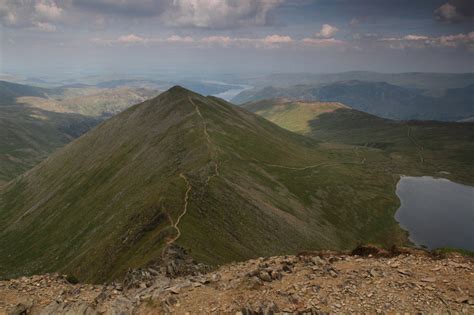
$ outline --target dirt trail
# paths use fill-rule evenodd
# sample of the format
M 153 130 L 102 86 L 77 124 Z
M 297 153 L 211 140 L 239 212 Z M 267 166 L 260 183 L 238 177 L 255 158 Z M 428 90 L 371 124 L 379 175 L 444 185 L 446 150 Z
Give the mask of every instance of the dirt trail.
M 203 124 L 203 131 L 207 141 L 207 143 L 211 151 L 211 157 L 212 161 L 214 164 L 214 173 L 208 176 L 205 182 L 207 186 L 212 178 L 216 176 L 219 176 L 219 170 L 218 163 L 216 158 L 216 154 L 215 147 L 209 134 L 207 128 L 207 124 L 197 104 L 193 101 L 191 97 L 188 97 L 189 102 L 193 105 Z
M 173 225 L 173 226 L 177 231 L 178 232 L 176 236 L 172 239 L 167 242 L 167 245 L 171 244 L 179 238 L 181 234 L 181 232 L 178 226 L 182 217 L 187 213 L 188 206 L 189 194 L 192 188 L 192 187 L 189 182 L 185 175 L 181 173 L 180 176 L 186 182 L 187 188 L 185 195 L 184 200 L 183 212 L 179 215 L 176 221 Z
M 180 173 L 179 177 L 183 178 L 186 183 L 187 187 L 185 195 L 184 200 L 183 212 L 178 216 L 177 220 L 173 224 L 172 218 L 170 218 L 173 227 L 177 232 L 176 236 L 168 240 L 162 252 L 162 256 L 166 255 L 166 251 L 169 247 L 172 244 L 181 236 L 181 232 L 178 225 L 179 225 L 181 219 L 186 215 L 188 208 L 189 199 L 189 195 L 192 189 L 192 186 L 189 181 L 187 177 L 182 173 Z M 214 144 L 213 143 L 207 129 L 207 125 L 203 116 L 197 104 L 193 101 L 191 97 L 188 97 L 189 102 L 195 107 L 196 112 L 200 118 L 203 124 L 203 132 L 205 136 L 208 145 L 211 151 L 211 158 L 214 165 L 214 172 L 208 176 L 205 182 L 205 185 L 208 186 L 211 179 L 216 176 L 219 176 L 219 171 L 218 164 L 215 158 Z
M 423 151 L 423 147 L 415 140 L 411 134 L 411 129 L 409 126 L 407 129 L 407 136 L 410 140 L 415 146 L 419 155 L 421 165 L 422 164 L 424 163 Z
M 346 164 L 355 164 L 360 165 L 365 164 L 367 158 L 363 157 L 362 157 L 361 161 L 357 162 L 356 161 L 340 162 L 325 162 L 308 166 L 302 167 L 293 167 L 275 164 L 266 163 L 255 159 L 253 160 L 271 167 L 275 167 L 293 170 L 306 170 L 314 168 L 318 168 L 324 166 L 332 166 Z M 354 146 L 354 152 L 357 157 L 361 156 Z

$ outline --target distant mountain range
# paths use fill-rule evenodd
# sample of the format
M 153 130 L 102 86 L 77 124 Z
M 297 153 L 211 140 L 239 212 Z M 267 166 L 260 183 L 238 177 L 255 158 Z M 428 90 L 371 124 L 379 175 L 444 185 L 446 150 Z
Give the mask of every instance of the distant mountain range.
M 255 86 L 258 88 L 269 86 L 286 87 L 297 85 L 316 85 L 333 83 L 343 81 L 352 81 L 354 80 L 368 82 L 383 82 L 404 87 L 418 89 L 430 92 L 430 93 L 451 88 L 459 88 L 474 84 L 474 73 L 427 73 L 419 72 L 397 73 L 382 73 L 367 71 L 348 71 L 350 72 L 316 74 L 312 73 L 280 73 L 246 79 L 242 81 Z
M 239 104 L 271 98 L 280 97 L 296 100 L 311 100 L 325 102 L 340 102 L 355 109 L 386 118 L 401 120 L 434 120 L 455 121 L 469 118 L 474 116 L 474 104 L 473 100 L 474 90 L 474 84 L 459 88 L 450 88 L 445 90 L 438 96 L 426 95 L 423 90 L 393 85 L 385 82 L 374 82 L 354 80 L 350 81 L 341 81 L 318 85 L 296 85 L 288 87 L 267 87 L 244 91 L 237 95 L 232 101 Z

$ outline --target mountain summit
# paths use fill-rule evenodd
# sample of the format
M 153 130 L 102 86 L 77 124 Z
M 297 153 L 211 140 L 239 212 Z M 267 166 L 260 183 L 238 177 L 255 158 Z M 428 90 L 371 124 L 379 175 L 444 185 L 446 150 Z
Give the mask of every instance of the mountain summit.
M 0 192 L 0 275 L 4 277 L 54 271 L 61 271 L 74 274 L 81 280 L 94 282 L 113 279 L 123 275 L 127 269 L 159 262 L 173 244 L 187 249 L 196 261 L 212 265 L 259 256 L 293 253 L 303 249 L 328 248 L 351 248 L 359 242 L 376 240 L 388 244 L 404 242 L 404 235 L 393 218 L 397 202 L 390 189 L 381 189 L 375 184 L 384 174 L 368 169 L 364 162 L 365 149 L 356 150 L 351 146 L 325 144 L 290 132 L 258 116 L 215 97 L 205 97 L 176 85 L 157 97 L 134 106 L 104 122 L 4 187 Z M 397 180 L 389 178 L 392 186 Z M 380 197 L 374 198 L 375 190 Z

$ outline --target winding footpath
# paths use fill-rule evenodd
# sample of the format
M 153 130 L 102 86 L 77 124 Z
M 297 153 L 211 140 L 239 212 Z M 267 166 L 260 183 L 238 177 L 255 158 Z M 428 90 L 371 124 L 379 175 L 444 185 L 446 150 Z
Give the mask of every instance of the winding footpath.
M 211 158 L 214 164 L 214 174 L 209 175 L 206 180 L 206 186 L 207 186 L 212 178 L 216 176 L 219 176 L 219 171 L 218 164 L 216 160 L 214 145 L 209 134 L 207 129 L 207 125 L 203 116 L 199 108 L 195 102 L 193 101 L 191 97 L 188 97 L 189 102 L 193 105 L 203 124 L 203 131 L 207 141 L 207 145 L 208 145 L 211 151 Z
M 423 147 L 415 140 L 411 134 L 411 129 L 409 126 L 407 129 L 407 136 L 414 145 L 415 145 L 416 149 L 418 152 L 420 160 L 420 163 L 423 164 L 424 162 L 423 151 Z
M 162 258 L 166 254 L 166 250 L 181 236 L 181 232 L 179 228 L 179 224 L 182 218 L 186 215 L 188 208 L 189 200 L 189 196 L 192 189 L 193 188 L 188 179 L 183 173 L 180 173 L 180 177 L 185 181 L 187 187 L 186 192 L 184 198 L 184 204 L 182 213 L 178 217 L 174 224 L 171 216 L 170 219 L 173 228 L 177 231 L 176 236 L 167 240 L 166 244 L 162 252 Z M 205 182 L 206 187 L 208 186 L 211 179 L 216 176 L 219 176 L 219 171 L 218 164 L 215 158 L 215 153 L 213 149 L 213 144 L 210 136 L 207 129 L 207 125 L 201 112 L 199 108 L 189 96 L 188 98 L 189 102 L 195 107 L 196 112 L 200 118 L 203 124 L 203 132 L 205 136 L 209 149 L 211 149 L 211 158 L 214 164 L 214 173 L 208 176 Z
M 332 166 L 346 164 L 354 164 L 361 165 L 365 164 L 367 158 L 363 157 L 362 157 L 361 161 L 357 162 L 356 161 L 340 162 L 325 162 L 308 166 L 302 167 L 294 167 L 267 163 L 254 159 L 254 161 L 258 162 L 271 167 L 275 167 L 287 169 L 300 171 L 301 170 L 306 170 L 314 168 L 318 168 L 324 166 Z M 354 147 L 354 151 L 356 156 L 359 157 L 360 155 L 358 151 L 357 153 L 356 147 Z

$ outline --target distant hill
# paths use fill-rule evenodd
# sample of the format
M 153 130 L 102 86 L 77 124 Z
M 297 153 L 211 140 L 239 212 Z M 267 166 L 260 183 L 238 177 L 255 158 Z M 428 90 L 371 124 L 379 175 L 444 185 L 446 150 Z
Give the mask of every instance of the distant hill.
M 48 90 L 43 88 L 36 87 L 25 85 L 13 83 L 5 81 L 0 81 L 0 105 L 9 105 L 16 100 L 17 97 L 26 96 L 41 97 L 45 97 Z
M 461 88 L 447 89 L 442 96 L 436 97 L 424 95 L 421 90 L 398 86 L 383 82 L 349 81 L 344 81 L 322 85 L 297 85 L 283 88 L 269 87 L 244 91 L 235 97 L 232 101 L 240 104 L 248 102 L 271 98 L 287 98 L 297 100 L 312 100 L 326 102 L 338 102 L 343 103 L 355 109 L 386 118 L 402 120 L 416 119 L 421 120 L 436 120 L 455 121 L 474 116 L 474 105 L 472 97 L 474 93 L 474 84 Z
M 156 95 L 155 91 L 140 89 L 99 89 L 88 86 L 75 86 L 52 88 L 42 88 L 8 82 L 0 80 L 0 185 L 21 174 L 35 165 L 57 149 L 68 143 L 96 125 L 108 115 L 114 114 L 134 104 Z
M 321 142 L 290 132 L 256 115 L 217 98 L 203 96 L 177 86 L 154 98 L 132 107 L 100 124 L 0 190 L 0 276 L 6 277 L 43 272 L 58 271 L 70 273 L 82 280 L 98 282 L 119 277 L 131 268 L 162 262 L 172 244 L 185 248 L 196 261 L 214 265 L 264 255 L 295 253 L 305 249 L 349 249 L 361 242 L 375 242 L 387 245 L 406 243 L 406 235 L 392 217 L 399 204 L 394 193 L 398 175 L 371 163 L 384 158 L 380 152 L 370 147 Z M 410 171 L 416 172 L 416 163 Z
M 29 108 L 19 105 L 2 105 L 0 109 L 0 186 L 4 183 L 28 170 L 59 148 L 63 146 L 98 124 L 100 120 L 95 118 L 87 117 L 76 114 L 55 113 L 33 108 Z
M 343 81 L 350 81 L 354 80 L 368 82 L 386 82 L 393 85 L 424 90 L 433 91 L 464 87 L 468 85 L 474 84 L 474 73 L 428 73 L 418 72 L 396 73 L 382 73 L 367 71 L 350 71 L 348 72 L 315 74 L 311 73 L 279 73 L 248 79 L 245 82 L 260 88 L 267 86 L 287 87 L 295 85 L 316 85 L 332 83 Z
M 474 123 L 463 123 L 428 121 L 395 121 L 382 118 L 353 109 L 338 103 L 330 103 L 294 101 L 282 99 L 270 99 L 244 105 L 245 109 L 249 110 L 287 129 L 313 138 L 321 141 L 374 148 L 381 156 L 371 165 L 376 168 L 380 167 L 395 173 L 402 174 L 416 173 L 427 174 L 440 174 L 451 179 L 472 184 L 474 180 L 474 172 L 470 164 L 471 157 L 474 156 Z

